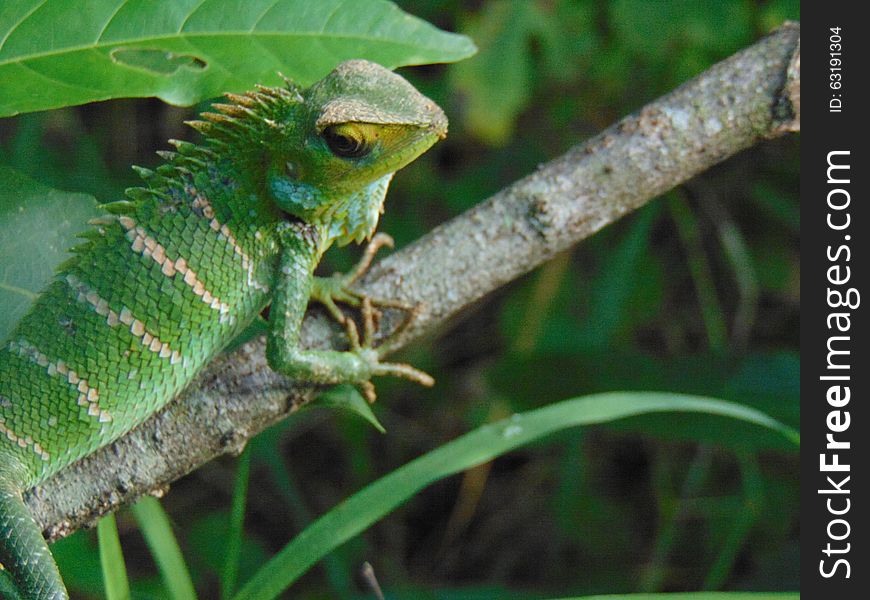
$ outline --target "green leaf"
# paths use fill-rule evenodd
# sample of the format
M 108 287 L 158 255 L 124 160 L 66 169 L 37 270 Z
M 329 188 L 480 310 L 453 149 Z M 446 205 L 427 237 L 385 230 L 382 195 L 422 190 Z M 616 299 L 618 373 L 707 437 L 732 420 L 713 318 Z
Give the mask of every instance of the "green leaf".
M 529 42 L 533 30 L 535 5 L 524 0 L 513 0 L 509 2 L 492 2 L 485 4 L 479 19 L 468 27 L 469 32 L 481 42 L 481 53 L 472 60 L 458 65 L 452 70 L 453 84 L 466 100 L 464 118 L 469 129 L 475 136 L 492 145 L 503 145 L 509 141 L 517 115 L 524 109 L 530 100 L 533 74 Z
M 109 514 L 100 520 L 97 527 L 100 554 L 105 590 L 107 600 L 129 600 L 131 596 L 124 559 L 118 535 L 114 514 Z
M 64 0 L 5 0 L 0 9 L 0 117 L 114 98 L 156 96 L 172 104 L 189 105 L 227 91 L 242 92 L 256 84 L 279 84 L 278 70 L 305 86 L 319 79 L 343 59 L 366 58 L 390 68 L 405 65 L 455 61 L 473 54 L 476 48 L 467 37 L 442 31 L 404 12 L 387 0 L 247 0 L 174 0 L 170 2 L 130 2 L 126 0 L 89 0 L 86 4 Z
M 132 508 L 134 516 L 149 548 L 156 562 L 162 578 L 170 595 L 173 600 L 196 600 L 196 594 L 187 567 L 172 529 L 171 524 L 167 515 L 156 498 L 149 496 L 143 496 Z
M 47 187 L 7 167 L 0 166 L 0 307 L 0 340 L 5 339 L 42 289 L 48 284 L 56 267 L 68 256 L 67 249 L 75 243 L 75 235 L 87 227 L 87 220 L 98 215 L 95 198 L 86 194 L 65 192 Z
M 774 430 L 795 444 L 799 443 L 799 433 L 758 411 L 741 405 L 711 398 L 664 393 L 636 392 L 614 392 L 571 399 L 484 426 L 413 461 L 375 482 L 341 503 L 304 530 L 261 569 L 236 596 L 236 600 L 270 600 L 275 598 L 328 553 L 358 534 L 403 503 L 423 488 L 438 480 L 489 461 L 507 452 L 555 432 L 574 426 L 596 424 L 652 412 L 696 412 L 733 418 Z
M 378 420 L 371 408 L 371 406 L 360 393 L 355 386 L 348 384 L 342 384 L 334 387 L 319 395 L 315 401 L 308 406 L 326 408 L 348 411 L 361 417 L 381 433 L 386 433 L 386 430 Z

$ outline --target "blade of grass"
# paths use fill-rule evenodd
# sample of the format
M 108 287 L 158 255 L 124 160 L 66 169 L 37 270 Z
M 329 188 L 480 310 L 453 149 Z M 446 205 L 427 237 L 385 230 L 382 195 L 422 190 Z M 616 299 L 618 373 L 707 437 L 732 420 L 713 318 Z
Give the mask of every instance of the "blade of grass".
M 246 502 L 250 472 L 251 456 L 250 448 L 246 448 L 240 456 L 235 480 L 226 550 L 226 560 L 221 579 L 221 598 L 225 600 L 230 598 L 237 584 L 243 532 Z
M 601 423 L 630 416 L 653 412 L 700 412 L 739 419 L 778 431 L 794 443 L 799 443 L 799 433 L 758 411 L 738 404 L 704 397 L 652 392 L 613 392 L 571 399 L 484 426 L 416 459 L 370 485 L 341 503 L 316 521 L 287 545 L 250 580 L 235 597 L 236 600 L 270 600 L 276 597 L 328 553 L 361 532 L 403 503 L 424 487 L 440 479 L 491 460 L 511 450 L 568 427 Z
M 717 231 L 724 254 L 732 270 L 738 290 L 738 303 L 733 321 L 732 344 L 739 352 L 744 352 L 748 346 L 749 340 L 758 309 L 759 297 L 759 285 L 748 244 L 736 224 L 722 210 L 716 222 Z
M 542 331 L 544 322 L 549 315 L 552 304 L 565 280 L 565 275 L 571 264 L 571 250 L 559 254 L 540 268 L 530 298 L 525 307 L 521 325 L 514 338 L 512 346 L 513 351 L 519 354 L 528 354 L 534 350 Z
M 702 589 L 713 590 L 720 588 L 725 584 L 752 529 L 759 517 L 761 510 L 761 505 L 764 500 L 764 483 L 756 457 L 750 454 L 740 454 L 739 459 L 743 488 L 744 499 L 739 514 L 734 517 L 734 524 L 720 552 L 705 579 Z
M 688 265 L 698 298 L 710 349 L 715 353 L 722 353 L 727 347 L 727 326 L 723 311 L 717 295 L 710 263 L 702 244 L 697 218 L 684 196 L 675 192 L 668 195 L 668 206 L 686 254 Z
M 596 348 L 610 347 L 614 338 L 627 315 L 626 305 L 631 302 L 633 291 L 637 284 L 637 272 L 644 267 L 644 259 L 648 254 L 650 234 L 660 212 L 659 203 L 652 203 L 639 210 L 634 217 L 627 232 L 617 244 L 612 254 L 604 260 L 600 272 L 596 275 L 592 284 L 590 303 L 590 311 L 585 323 L 590 345 Z
M 131 596 L 124 559 L 120 543 L 114 514 L 109 514 L 100 520 L 97 527 L 99 546 L 99 550 L 106 596 L 107 600 L 129 600 Z
M 185 562 L 174 534 L 168 517 L 157 499 L 146 495 L 133 506 L 133 514 L 155 561 L 164 583 L 170 595 L 173 600 L 196 600 L 196 593 Z
M 657 491 L 659 510 L 659 524 L 651 556 L 638 588 L 645 592 L 655 592 L 663 586 L 667 573 L 668 559 L 673 548 L 681 521 L 686 509 L 686 501 L 699 493 L 709 473 L 713 454 L 708 446 L 700 446 L 689 469 L 678 497 L 673 497 L 665 480 L 668 479 L 665 472 L 670 468 L 671 456 L 659 456 L 654 466 L 655 487 Z

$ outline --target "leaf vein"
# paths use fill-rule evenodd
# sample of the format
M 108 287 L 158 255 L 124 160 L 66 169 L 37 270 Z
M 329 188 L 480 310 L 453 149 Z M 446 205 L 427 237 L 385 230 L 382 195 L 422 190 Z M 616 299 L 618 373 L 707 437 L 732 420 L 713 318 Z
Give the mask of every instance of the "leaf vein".
M 0 42 L 0 51 L 3 48 L 7 40 L 16 29 L 18 28 L 28 19 L 43 6 L 49 1 L 47 0 L 42 0 L 39 4 L 35 6 L 29 11 L 16 23 L 12 25 L 12 26 Z
M 101 41 L 104 34 L 117 15 L 121 10 L 128 2 L 128 0 L 122 0 L 115 9 L 101 29 L 94 43 L 95 46 Z
M 194 14 L 200 10 L 200 8 L 209 0 L 201 0 L 198 5 L 191 10 L 185 18 L 180 25 L 178 30 L 175 34 L 181 34 L 184 28 Z
M 279 4 L 281 0 L 274 0 L 272 4 L 261 13 L 257 18 L 250 29 L 250 33 L 253 33 L 263 18 L 270 12 Z
M 155 43 L 183 39 L 189 42 L 195 38 L 222 37 L 296 37 L 327 38 L 343 40 L 354 40 L 376 42 L 421 50 L 442 50 L 437 46 L 426 46 L 410 41 L 356 34 L 344 34 L 317 32 L 259 32 L 254 36 L 250 36 L 248 31 L 235 31 L 228 31 L 187 34 L 180 36 L 177 32 L 165 35 L 139 38 L 132 38 L 113 43 L 112 45 L 124 46 L 145 43 Z M 19 64 L 30 60 L 54 56 L 87 50 L 99 51 L 109 44 L 101 44 L 99 48 L 92 45 L 71 46 L 62 49 L 30 54 L 25 56 L 0 61 L 0 67 L 10 64 Z

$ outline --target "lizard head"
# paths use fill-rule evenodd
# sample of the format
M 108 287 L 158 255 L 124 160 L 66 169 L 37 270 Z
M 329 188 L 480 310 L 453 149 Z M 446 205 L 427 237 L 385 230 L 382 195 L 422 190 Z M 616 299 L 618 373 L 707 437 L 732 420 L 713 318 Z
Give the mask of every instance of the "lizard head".
M 304 151 L 297 156 L 299 169 L 309 169 L 314 176 L 311 182 L 325 191 L 339 193 L 357 190 L 405 166 L 447 134 L 447 120 L 441 108 L 419 92 L 402 77 L 377 64 L 361 60 L 352 60 L 342 63 L 323 79 L 304 92 L 306 109 Z
M 303 102 L 295 116 L 297 127 L 280 153 L 273 158 L 268 177 L 268 188 L 276 203 L 283 211 L 321 226 L 329 238 L 342 244 L 370 237 L 377 225 L 387 187 L 393 173 L 415 159 L 446 134 L 447 120 L 442 110 L 401 77 L 379 65 L 361 60 L 343 62 L 326 77 L 303 92 Z
M 377 225 L 387 187 L 394 172 L 411 162 L 447 134 L 447 119 L 440 107 L 419 92 L 402 77 L 377 64 L 362 60 L 350 60 L 340 64 L 323 79 L 304 90 L 287 81 L 287 87 L 263 87 L 243 95 L 226 94 L 233 104 L 215 104 L 216 113 L 202 113 L 206 120 L 190 122 L 231 160 L 240 164 L 238 170 L 283 213 L 320 227 L 326 236 L 325 243 L 359 241 L 371 236 Z

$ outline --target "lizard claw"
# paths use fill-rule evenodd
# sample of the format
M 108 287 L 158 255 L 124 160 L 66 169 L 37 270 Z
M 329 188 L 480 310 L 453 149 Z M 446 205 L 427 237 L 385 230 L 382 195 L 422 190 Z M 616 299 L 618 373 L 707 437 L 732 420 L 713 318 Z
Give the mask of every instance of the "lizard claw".
M 366 324 L 361 341 L 356 324 L 352 319 L 346 319 L 345 326 L 350 346 L 350 351 L 358 355 L 370 364 L 372 375 L 382 375 L 398 377 L 412 381 L 427 387 L 433 386 L 435 382 L 432 376 L 406 363 L 383 362 L 379 358 L 384 352 L 381 347 L 376 350 L 372 346 L 372 341 L 374 330 L 370 322 L 371 302 L 366 296 L 362 301 L 362 310 Z M 361 391 L 366 399 L 372 404 L 376 399 L 375 386 L 369 380 L 359 383 Z

